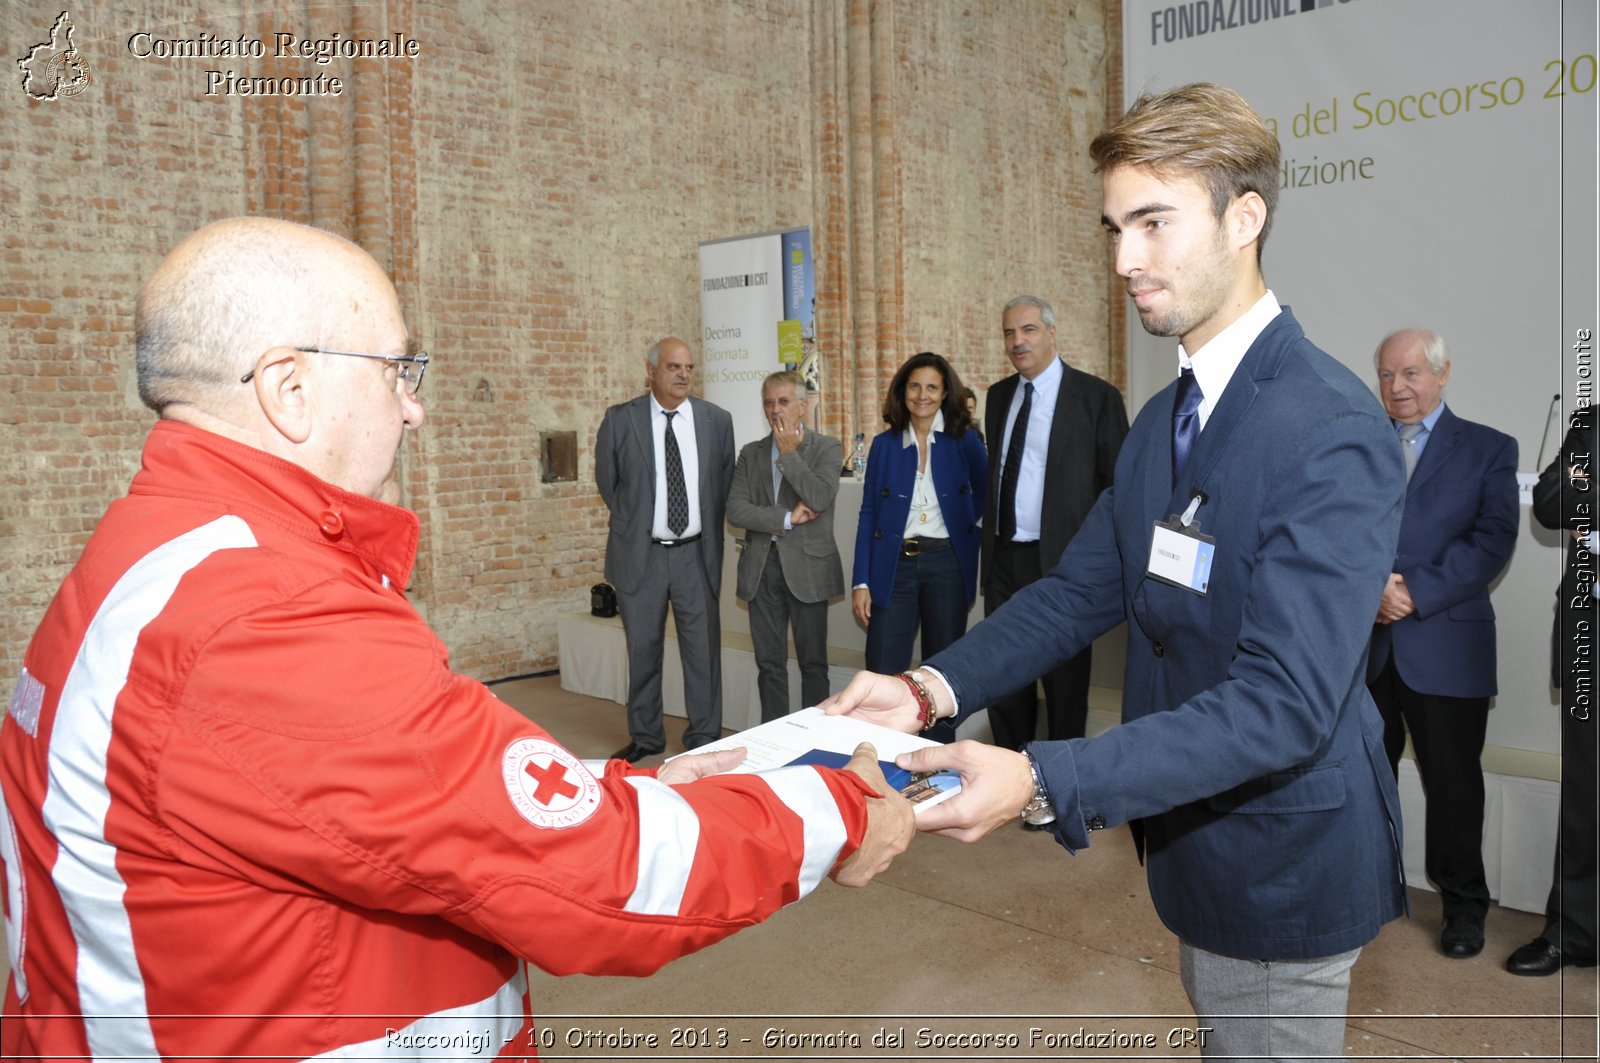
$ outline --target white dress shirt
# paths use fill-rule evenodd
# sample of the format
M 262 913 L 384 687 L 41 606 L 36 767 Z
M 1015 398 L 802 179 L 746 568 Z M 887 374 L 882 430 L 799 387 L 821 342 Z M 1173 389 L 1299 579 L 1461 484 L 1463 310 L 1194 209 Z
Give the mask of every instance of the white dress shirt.
M 1012 541 L 1022 543 L 1037 541 L 1041 536 L 1043 498 L 1046 464 L 1052 427 L 1065 367 L 1058 356 L 1032 382 L 1034 389 L 1016 487 L 1016 531 Z M 1011 401 L 1001 440 L 1000 468 L 1003 472 L 1013 430 L 1025 397 L 1028 380 L 1020 379 Z
M 666 412 L 652 393 L 650 397 L 652 434 L 655 462 L 655 493 L 651 536 L 655 540 L 672 540 L 692 537 L 702 532 L 698 478 L 698 454 L 691 401 L 687 397 L 677 408 L 671 422 L 681 458 L 688 503 L 688 524 L 682 532 L 674 533 L 667 524 L 667 488 L 664 434 L 668 423 Z
M 919 453 L 919 469 L 915 474 L 907 520 L 903 538 L 907 539 L 917 537 L 942 539 L 950 536 L 943 519 L 934 484 L 931 461 L 931 452 L 936 440 L 936 434 L 942 432 L 945 424 L 942 409 L 935 413 L 928 435 L 928 449 L 926 454 Z M 902 447 L 918 446 L 914 428 L 908 423 L 902 434 Z
M 1252 344 L 1279 313 L 1281 308 L 1272 291 L 1268 290 L 1253 306 L 1194 353 L 1188 352 L 1179 343 L 1179 368 L 1191 367 L 1203 396 L 1197 413 L 1202 430 L 1235 371 Z

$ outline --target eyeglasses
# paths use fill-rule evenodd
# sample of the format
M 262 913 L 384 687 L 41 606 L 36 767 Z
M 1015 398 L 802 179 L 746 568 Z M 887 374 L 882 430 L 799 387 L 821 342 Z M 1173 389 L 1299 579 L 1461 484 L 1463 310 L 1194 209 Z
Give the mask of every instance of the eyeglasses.
M 418 394 L 430 357 L 426 351 L 420 351 L 413 355 L 392 355 L 334 350 L 315 347 L 299 347 L 292 349 L 305 353 L 367 358 L 394 363 L 398 366 L 399 380 L 403 382 L 409 395 L 414 396 Z M 253 368 L 239 379 L 241 383 L 249 383 L 256 372 Z

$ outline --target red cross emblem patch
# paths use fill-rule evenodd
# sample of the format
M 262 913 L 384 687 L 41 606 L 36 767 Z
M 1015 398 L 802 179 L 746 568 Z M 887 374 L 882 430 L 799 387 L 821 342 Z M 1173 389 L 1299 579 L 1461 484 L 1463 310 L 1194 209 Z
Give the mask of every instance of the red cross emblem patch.
M 503 756 L 502 775 L 511 802 L 521 816 L 539 828 L 562 829 L 582 823 L 600 806 L 601 790 L 597 780 L 574 755 L 551 741 L 539 738 L 524 738 L 510 743 Z

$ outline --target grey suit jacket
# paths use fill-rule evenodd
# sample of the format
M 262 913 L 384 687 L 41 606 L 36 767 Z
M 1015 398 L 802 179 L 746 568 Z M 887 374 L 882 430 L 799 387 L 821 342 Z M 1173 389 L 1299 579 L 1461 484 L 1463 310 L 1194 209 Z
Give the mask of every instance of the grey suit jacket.
M 595 471 L 599 490 L 610 511 L 604 576 L 623 595 L 637 591 L 649 564 L 656 475 L 650 420 L 650 396 L 646 394 L 608 408 L 598 431 L 595 452 Z M 699 397 L 689 399 L 694 418 L 698 460 L 699 497 L 702 537 L 698 544 L 703 556 L 713 598 L 720 593 L 724 515 L 733 472 L 733 441 L 731 417 L 725 410 Z
M 755 595 L 772 544 L 771 535 L 779 535 L 777 544 L 788 589 L 800 602 L 818 602 L 845 593 L 842 565 L 834 535 L 833 507 L 842 465 L 842 445 L 836 438 L 808 431 L 799 449 L 779 457 L 780 484 L 777 499 L 773 497 L 771 470 L 772 434 L 743 446 L 737 461 L 727 507 L 729 524 L 747 531 L 748 544 L 739 559 L 736 595 L 741 600 L 750 601 Z M 802 500 L 819 516 L 784 533 L 784 518 Z

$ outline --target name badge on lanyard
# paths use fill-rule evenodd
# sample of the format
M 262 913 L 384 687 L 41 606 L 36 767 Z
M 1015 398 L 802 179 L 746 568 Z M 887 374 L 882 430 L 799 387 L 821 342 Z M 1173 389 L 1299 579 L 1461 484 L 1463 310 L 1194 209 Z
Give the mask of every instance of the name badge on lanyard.
M 1201 533 L 1199 524 L 1195 518 L 1200 507 L 1207 499 L 1203 492 L 1195 490 L 1183 515 L 1171 515 L 1166 521 L 1155 521 L 1147 570 L 1148 576 L 1203 596 L 1207 594 L 1215 548 L 1215 538 Z

